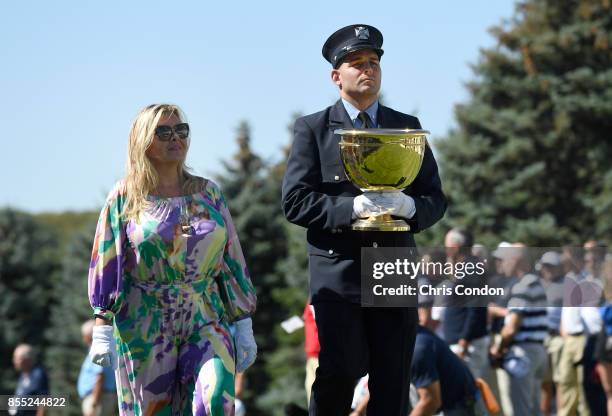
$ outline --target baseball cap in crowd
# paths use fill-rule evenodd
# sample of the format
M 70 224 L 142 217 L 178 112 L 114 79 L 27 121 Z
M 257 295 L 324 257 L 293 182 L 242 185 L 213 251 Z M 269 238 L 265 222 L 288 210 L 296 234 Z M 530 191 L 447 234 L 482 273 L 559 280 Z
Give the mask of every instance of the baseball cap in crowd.
M 503 260 L 507 256 L 509 252 L 509 248 L 513 247 L 514 246 L 510 243 L 505 241 L 502 241 L 498 246 L 492 253 L 492 256 L 497 259 Z
M 553 251 L 549 251 L 544 253 L 538 262 L 537 262 L 535 267 L 537 271 L 541 270 L 542 265 L 548 265 L 557 267 L 561 265 L 561 255 L 557 252 Z

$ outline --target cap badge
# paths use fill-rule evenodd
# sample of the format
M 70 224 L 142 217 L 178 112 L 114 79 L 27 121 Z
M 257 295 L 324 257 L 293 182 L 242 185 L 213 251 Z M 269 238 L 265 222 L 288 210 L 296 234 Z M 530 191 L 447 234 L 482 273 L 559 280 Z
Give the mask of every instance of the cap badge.
M 361 26 L 355 28 L 355 33 L 357 38 L 360 39 L 364 40 L 368 40 L 370 36 L 369 31 L 369 29 Z

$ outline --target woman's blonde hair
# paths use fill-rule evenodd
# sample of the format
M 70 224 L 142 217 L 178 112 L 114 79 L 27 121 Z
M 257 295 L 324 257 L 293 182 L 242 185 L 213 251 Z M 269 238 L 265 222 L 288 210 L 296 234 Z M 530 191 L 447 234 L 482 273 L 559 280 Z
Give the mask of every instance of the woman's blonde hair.
M 152 104 L 141 110 L 136 116 L 130 129 L 128 145 L 128 154 L 126 166 L 126 175 L 124 180 L 126 195 L 125 204 L 122 212 L 125 219 L 137 219 L 139 214 L 147 207 L 148 203 L 146 197 L 157 188 L 159 181 L 158 173 L 145 153 L 155 138 L 155 129 L 162 118 L 176 115 L 183 123 L 185 119 L 184 113 L 178 106 L 171 104 Z M 190 174 L 190 169 L 183 160 L 177 169 L 183 184 L 182 188 L 184 194 L 192 194 L 201 190 L 203 186 L 203 179 Z

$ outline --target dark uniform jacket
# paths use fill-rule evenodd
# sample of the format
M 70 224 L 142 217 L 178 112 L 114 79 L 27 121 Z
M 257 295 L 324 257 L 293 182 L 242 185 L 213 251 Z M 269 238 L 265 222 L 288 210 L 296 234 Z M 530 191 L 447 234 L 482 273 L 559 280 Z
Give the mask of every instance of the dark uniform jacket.
M 336 128 L 354 128 L 342 102 L 338 100 L 336 104 L 316 113 L 299 118 L 294 125 L 294 138 L 282 187 L 282 208 L 287 219 L 291 222 L 307 228 L 307 236 L 309 256 L 310 290 L 313 304 L 320 301 L 341 301 L 360 302 L 360 257 L 361 247 L 415 247 L 413 233 L 430 227 L 442 217 L 446 208 L 446 200 L 442 190 L 437 166 L 431 150 L 427 145 L 421 169 L 415 181 L 403 191 L 414 198 L 416 209 L 415 217 L 407 221 L 412 229 L 408 232 L 360 232 L 351 230 L 353 199 L 363 192 L 348 180 L 342 164 L 339 145 L 340 136 L 332 134 Z M 377 116 L 378 128 L 422 128 L 417 118 L 380 105 Z

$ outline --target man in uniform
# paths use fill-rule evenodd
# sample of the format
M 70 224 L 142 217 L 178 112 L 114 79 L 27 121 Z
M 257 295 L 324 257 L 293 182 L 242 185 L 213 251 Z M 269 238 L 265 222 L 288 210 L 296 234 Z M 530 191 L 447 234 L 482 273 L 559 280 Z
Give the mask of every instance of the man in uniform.
M 416 308 L 366 308 L 360 306 L 360 260 L 362 247 L 414 247 L 413 234 L 431 226 L 443 216 L 446 206 L 437 167 L 431 149 L 427 146 L 421 169 L 415 180 L 399 197 L 381 196 L 370 199 L 348 180 L 341 161 L 339 145 L 340 136 L 334 134 L 334 130 L 341 128 L 422 128 L 417 118 L 383 106 L 378 102 L 381 80 L 380 60 L 383 38 L 379 30 L 369 25 L 350 25 L 337 31 L 328 38 L 323 47 L 323 57 L 332 64 L 331 79 L 338 86 L 341 99 L 325 110 L 297 119 L 294 128 L 294 138 L 282 187 L 282 205 L 286 218 L 291 222 L 307 228 L 309 260 L 310 290 L 321 348 L 309 409 L 311 415 L 336 416 L 349 414 L 354 385 L 360 377 L 369 372 L 370 401 L 367 410 L 368 416 L 405 416 L 409 408 L 409 375 L 417 322 Z M 352 221 L 384 211 L 408 221 L 410 232 L 363 232 L 350 230 Z

